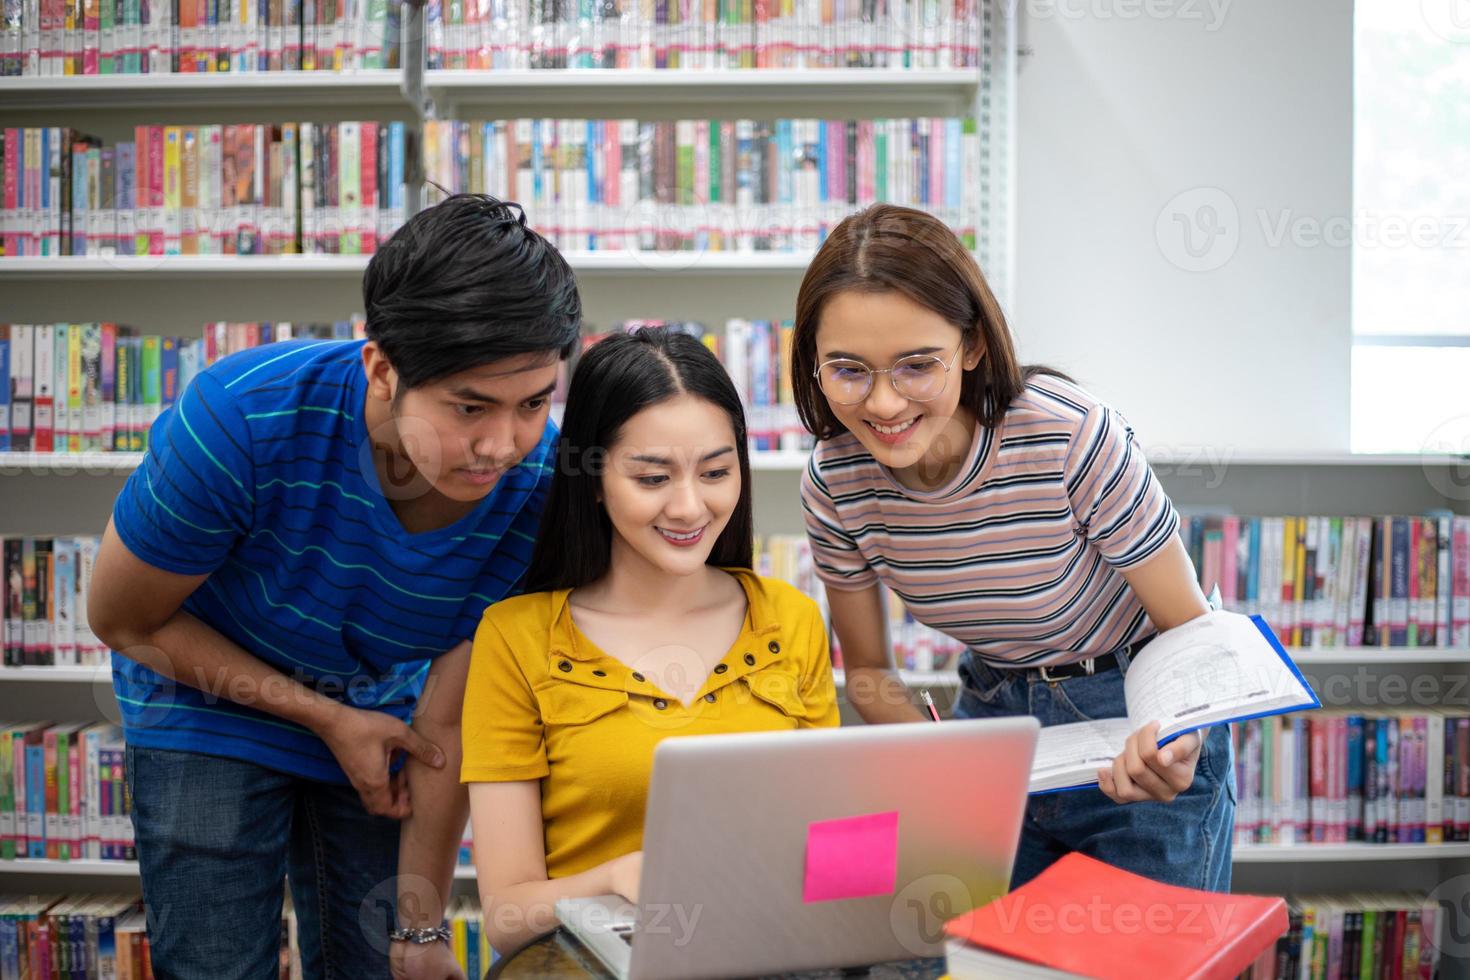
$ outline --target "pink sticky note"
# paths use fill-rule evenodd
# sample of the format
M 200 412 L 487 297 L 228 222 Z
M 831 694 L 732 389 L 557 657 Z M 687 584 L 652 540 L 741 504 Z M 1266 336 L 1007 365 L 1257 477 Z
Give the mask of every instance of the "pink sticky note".
M 803 902 L 808 903 L 893 894 L 896 886 L 898 846 L 898 811 L 878 813 L 809 823 L 806 851 Z

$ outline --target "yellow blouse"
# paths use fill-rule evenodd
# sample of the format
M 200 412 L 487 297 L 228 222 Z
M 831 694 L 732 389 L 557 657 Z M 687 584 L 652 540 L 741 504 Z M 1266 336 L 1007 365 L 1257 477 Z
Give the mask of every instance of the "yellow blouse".
M 488 607 L 476 632 L 463 707 L 463 782 L 540 780 L 547 867 L 550 879 L 580 873 L 618 856 L 641 849 L 644 814 L 655 746 L 669 736 L 837 726 L 839 718 L 825 626 L 815 602 L 788 584 L 739 569 L 729 569 L 746 591 L 748 609 L 742 632 L 688 707 L 591 643 L 574 625 L 565 590 L 527 594 Z

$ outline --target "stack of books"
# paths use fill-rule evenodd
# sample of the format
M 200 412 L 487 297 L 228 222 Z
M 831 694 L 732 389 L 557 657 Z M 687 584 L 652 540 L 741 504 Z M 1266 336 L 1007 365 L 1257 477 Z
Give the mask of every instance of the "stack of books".
M 947 923 L 947 966 L 952 980 L 1002 980 L 1006 978 L 1093 978 L 1111 980 L 1164 977 L 1181 980 L 1231 980 L 1274 958 L 1276 942 L 1289 930 L 1286 904 L 1281 898 L 1213 893 L 1162 884 L 1075 852 L 1066 855 L 1029 882 L 1005 896 Z

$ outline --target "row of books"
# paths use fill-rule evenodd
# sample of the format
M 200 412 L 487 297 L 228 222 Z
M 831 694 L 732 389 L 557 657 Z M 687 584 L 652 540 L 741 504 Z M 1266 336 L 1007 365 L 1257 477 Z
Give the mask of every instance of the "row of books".
M 57 127 L 6 128 L 0 141 L 3 199 L 0 203 L 0 253 L 7 257 L 71 255 L 262 254 L 312 253 L 369 254 L 405 220 L 406 127 L 400 122 L 353 122 L 135 126 L 133 140 L 110 144 L 74 129 Z
M 979 67 L 980 59 L 979 0 L 708 0 L 682 4 L 637 0 L 556 4 L 537 0 L 430 0 L 428 7 L 428 68 L 491 70 L 566 69 L 661 69 L 686 71 L 831 68 L 904 70 Z
M 109 652 L 88 627 L 86 612 L 88 584 L 98 545 L 96 536 L 54 537 L 17 536 L 0 538 L 0 560 L 4 563 L 0 582 L 0 608 L 3 612 L 3 666 L 103 666 L 109 662 Z M 895 594 L 885 593 L 889 606 L 890 630 L 895 659 L 900 668 L 923 671 L 952 669 L 964 645 L 911 619 Z M 815 598 L 825 614 L 825 591 L 812 569 L 810 545 L 805 535 L 757 535 L 754 566 L 758 573 L 783 580 Z M 834 638 L 833 665 L 841 667 L 841 652 Z
M 0 324 L 0 451 L 62 452 L 145 451 L 150 427 L 161 412 L 173 404 L 198 371 L 230 353 L 273 341 L 304 338 L 348 340 L 364 336 L 365 320 L 358 316 L 331 323 L 281 322 L 216 322 L 204 325 L 199 338 L 142 335 L 130 326 L 112 323 Z
M 843 217 L 870 203 L 891 202 L 923 209 L 941 217 L 973 250 L 979 218 L 980 137 L 973 119 L 920 117 L 858 120 L 802 119 L 750 120 L 518 119 L 490 121 L 429 121 L 424 127 L 426 178 L 443 193 L 486 192 L 520 202 L 537 230 L 562 249 L 577 251 L 814 251 Z
M 977 0 L 781 0 L 775 3 L 722 0 L 683 5 L 629 0 L 559 5 L 538 0 L 431 0 L 427 8 L 428 68 L 482 70 L 581 69 L 637 70 L 864 69 L 905 70 L 979 68 L 982 41 Z M 401 26 L 397 5 L 384 0 L 12 0 L 0 25 L 0 77 L 232 72 L 341 71 L 398 67 Z
M 1434 898 L 1422 892 L 1371 892 L 1357 894 L 1288 896 L 1288 931 L 1275 944 L 1274 956 L 1264 968 L 1250 973 L 1250 980 L 1368 980 L 1393 977 L 1402 980 L 1433 980 L 1439 973 L 1447 927 L 1446 912 Z
M 48 980 L 52 978 L 102 978 L 106 980 L 154 980 L 145 909 L 141 894 L 29 895 L 0 895 L 0 980 Z M 487 934 L 477 897 L 454 896 L 444 912 L 451 931 L 450 947 L 467 977 L 480 978 L 497 958 Z M 273 975 L 282 980 L 307 980 L 301 959 L 298 918 L 288 891 L 283 905 L 279 965 Z
M 399 18 L 397 4 L 384 0 L 9 0 L 0 23 L 0 76 L 65 76 L 227 72 L 334 71 L 398 67 Z
M 890 644 L 895 664 L 901 670 L 929 672 L 954 670 L 966 647 L 963 643 L 915 620 L 899 596 L 884 586 L 880 586 L 888 620 Z M 828 615 L 825 587 L 815 572 L 809 539 L 803 534 L 771 534 L 757 537 L 755 569 L 758 573 L 784 580 L 815 599 L 827 619 Z M 833 632 L 829 638 L 834 669 L 843 667 L 841 644 Z
M 153 980 L 143 901 L 139 894 L 69 895 L 30 895 L 0 895 L 0 980 L 46 980 L 50 978 L 107 978 L 111 980 Z
M 90 579 L 99 544 L 96 536 L 58 537 L 30 537 L 8 536 L 0 538 L 0 562 L 4 562 L 0 583 L 0 621 L 3 626 L 3 665 L 8 666 L 101 666 L 110 662 L 109 652 L 89 627 L 87 608 Z
M 108 723 L 57 723 L 41 722 L 0 726 L 0 857 L 4 859 L 95 860 L 133 861 L 137 858 L 128 784 L 125 775 L 125 749 L 122 728 Z
M 1225 609 L 1264 616 L 1286 645 L 1311 648 L 1351 646 L 1404 647 L 1470 647 L 1470 517 L 1443 512 L 1422 516 L 1194 516 L 1181 521 L 1181 532 L 1206 592 L 1218 584 Z
M 685 333 L 698 339 L 720 359 L 731 377 L 745 407 L 749 448 L 753 452 L 806 450 L 812 446 L 812 439 L 802 425 L 796 411 L 790 376 L 790 345 L 794 326 L 791 320 L 756 320 L 732 318 L 726 321 L 723 331 L 715 331 L 699 321 L 629 320 L 614 323 L 607 329 L 584 333 L 582 347 L 583 351 L 614 332 L 629 332 L 645 327 L 656 327 Z
M 1428 708 L 1365 712 L 1324 711 L 1251 720 L 1231 726 L 1236 750 L 1237 808 L 1234 839 L 1239 843 L 1281 844 L 1359 842 L 1374 843 L 1441 843 L 1470 841 L 1470 715 Z

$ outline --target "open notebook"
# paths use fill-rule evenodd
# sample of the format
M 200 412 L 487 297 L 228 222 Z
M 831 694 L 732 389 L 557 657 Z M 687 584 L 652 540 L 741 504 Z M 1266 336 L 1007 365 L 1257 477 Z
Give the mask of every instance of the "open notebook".
M 1046 727 L 1041 730 L 1032 768 L 1030 792 L 1037 793 L 1095 785 L 1097 769 L 1110 767 L 1132 733 L 1153 721 L 1160 722 L 1158 739 L 1160 746 L 1182 735 L 1207 726 L 1322 706 L 1265 621 L 1259 617 L 1214 610 L 1173 629 L 1162 632 L 1130 662 L 1124 681 L 1127 716 Z

